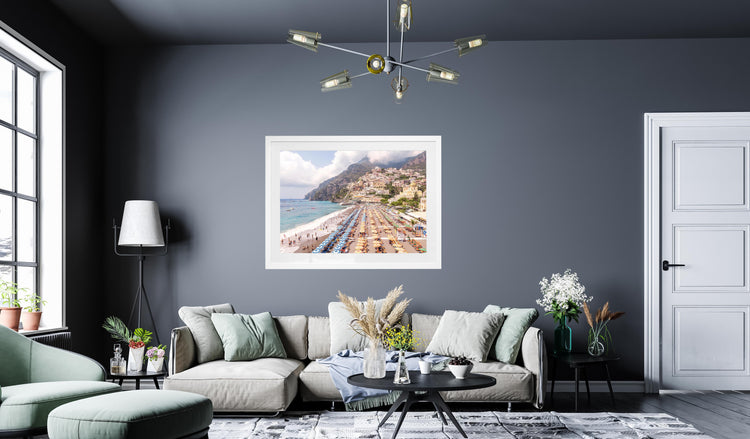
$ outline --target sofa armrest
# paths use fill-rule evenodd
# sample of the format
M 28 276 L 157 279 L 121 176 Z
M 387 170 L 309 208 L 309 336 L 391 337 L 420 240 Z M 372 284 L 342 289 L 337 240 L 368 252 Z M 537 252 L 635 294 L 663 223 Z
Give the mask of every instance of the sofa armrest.
M 546 390 L 547 370 L 546 349 L 542 331 L 538 328 L 532 327 L 527 330 L 522 341 L 521 352 L 524 367 L 533 373 L 536 377 L 535 390 L 536 396 L 534 404 L 535 407 L 541 409 L 544 404 Z
M 190 368 L 195 364 L 196 352 L 195 342 L 191 332 L 187 326 L 175 328 L 171 331 L 170 350 L 168 361 L 168 368 L 169 376 L 178 373 Z
M 77 353 L 49 346 L 36 342 L 31 342 L 29 382 L 70 381 L 105 381 L 106 373 L 102 365 L 96 361 Z

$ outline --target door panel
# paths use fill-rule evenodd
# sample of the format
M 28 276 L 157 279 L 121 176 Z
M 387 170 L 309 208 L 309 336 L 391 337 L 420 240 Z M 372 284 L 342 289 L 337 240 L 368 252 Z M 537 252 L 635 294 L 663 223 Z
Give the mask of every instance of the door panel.
M 750 322 L 750 213 L 748 209 L 749 189 L 750 127 L 678 127 L 661 129 L 662 199 L 661 258 L 674 264 L 685 264 L 662 271 L 661 282 L 662 355 L 661 380 L 663 389 L 694 389 L 741 390 L 750 389 L 750 360 L 748 346 Z

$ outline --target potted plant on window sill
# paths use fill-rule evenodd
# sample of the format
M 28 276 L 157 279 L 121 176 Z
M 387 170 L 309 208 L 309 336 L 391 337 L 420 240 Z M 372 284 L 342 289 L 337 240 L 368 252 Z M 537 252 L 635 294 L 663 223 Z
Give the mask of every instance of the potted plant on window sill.
M 47 302 L 42 299 L 39 295 L 32 294 L 28 294 L 20 301 L 25 304 L 25 305 L 21 314 L 21 320 L 24 330 L 38 330 L 42 314 L 41 306 L 46 305 Z
M 0 324 L 18 332 L 21 313 L 22 309 L 17 298 L 19 291 L 27 291 L 23 288 L 19 289 L 16 283 L 0 280 Z

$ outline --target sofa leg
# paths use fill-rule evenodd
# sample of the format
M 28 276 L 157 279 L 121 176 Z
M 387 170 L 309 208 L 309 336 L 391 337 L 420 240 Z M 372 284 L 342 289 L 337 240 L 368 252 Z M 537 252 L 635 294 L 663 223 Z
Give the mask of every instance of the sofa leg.
M 507 405 L 507 412 L 511 412 L 512 403 L 510 402 L 508 402 Z
M 335 411 L 335 401 L 331 401 L 331 406 L 330 411 Z

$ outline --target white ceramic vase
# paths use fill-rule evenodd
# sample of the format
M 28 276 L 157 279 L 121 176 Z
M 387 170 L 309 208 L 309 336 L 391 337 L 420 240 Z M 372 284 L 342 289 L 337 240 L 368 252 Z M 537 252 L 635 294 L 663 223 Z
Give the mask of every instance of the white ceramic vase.
M 154 360 L 150 359 L 147 361 L 147 371 L 149 372 L 153 372 L 158 373 L 162 372 L 164 359 L 162 356 L 161 358 L 153 359 Z
M 128 355 L 128 371 L 135 371 L 139 372 L 143 370 L 143 362 L 145 347 L 138 348 L 130 348 Z

